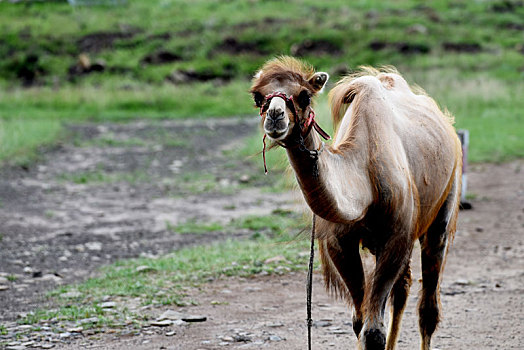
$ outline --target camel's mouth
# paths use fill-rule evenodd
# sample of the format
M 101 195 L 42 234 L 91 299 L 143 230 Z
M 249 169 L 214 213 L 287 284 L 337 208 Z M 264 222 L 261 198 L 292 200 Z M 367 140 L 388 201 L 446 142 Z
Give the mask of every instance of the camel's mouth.
M 282 140 L 286 137 L 290 128 L 290 122 L 288 118 L 283 115 L 281 117 L 274 119 L 270 118 L 266 118 L 264 122 L 264 131 L 267 136 L 272 139 L 277 141 Z
M 275 130 L 269 131 L 265 130 L 266 135 L 270 138 L 277 141 L 284 139 L 286 137 L 288 130 L 287 128 L 283 130 Z

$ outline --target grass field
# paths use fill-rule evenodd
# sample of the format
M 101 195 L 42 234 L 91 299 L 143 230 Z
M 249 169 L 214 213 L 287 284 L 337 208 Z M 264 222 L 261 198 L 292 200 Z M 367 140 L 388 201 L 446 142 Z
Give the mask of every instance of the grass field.
M 524 39 L 523 35 L 524 9 L 521 1 L 403 1 L 305 1 L 129 0 L 125 6 L 71 7 L 66 1 L 10 3 L 0 1 L 0 164 L 31 164 L 45 146 L 63 142 L 74 142 L 65 131 L 65 123 L 114 121 L 123 122 L 134 119 L 205 118 L 232 116 L 258 117 L 248 93 L 250 78 L 259 66 L 269 58 L 283 54 L 301 57 L 332 76 L 332 81 L 361 65 L 395 65 L 408 80 L 418 84 L 456 116 L 456 127 L 470 130 L 470 162 L 498 162 L 524 156 Z M 79 319 L 95 316 L 103 323 L 111 323 L 99 305 L 106 294 L 124 298 L 139 297 L 144 304 L 184 304 L 184 287 L 222 276 L 247 276 L 261 272 L 280 273 L 266 259 L 283 254 L 285 259 L 277 265 L 285 270 L 306 269 L 305 258 L 299 254 L 308 249 L 307 241 L 293 239 L 293 234 L 305 225 L 299 218 L 282 213 L 274 213 L 270 216 L 243 218 L 228 225 L 198 221 L 168 226 L 174 234 L 204 234 L 215 231 L 252 230 L 252 240 L 229 241 L 211 246 L 190 248 L 156 259 L 138 259 L 119 262 L 103 269 L 97 277 L 75 286 L 67 286 L 52 293 L 60 307 L 54 311 L 40 310 L 19 321 L 30 324 L 48 318 Z M 79 184 L 94 182 L 139 181 L 144 177 L 140 172 L 110 176 L 95 171 L 58 179 Z M 327 98 L 324 94 L 318 99 L 316 110 L 323 127 L 330 132 Z M 269 171 L 285 169 L 281 149 L 268 153 Z M 254 135 L 241 152 L 242 157 L 260 152 L 261 135 Z M 215 180 L 199 177 L 199 187 L 187 189 L 192 193 L 206 192 Z M 71 291 L 79 292 L 73 301 L 62 295 Z M 110 145 L 117 141 L 108 138 L 97 142 Z M 126 318 L 125 309 L 114 317 Z M 138 139 L 129 142 L 140 144 Z
M 320 69 L 330 72 L 334 78 L 361 65 L 394 64 L 410 80 L 422 86 L 443 105 L 456 115 L 457 127 L 471 129 L 471 161 L 497 161 L 524 156 L 523 100 L 524 40 L 521 27 L 524 20 L 524 8 L 519 1 L 433 1 L 425 3 L 405 0 L 385 3 L 377 1 L 286 1 L 245 1 L 225 2 L 212 0 L 188 1 L 173 0 L 153 1 L 129 0 L 125 6 L 72 7 L 64 1 L 17 3 L 0 2 L 0 161 L 15 163 L 30 161 L 38 146 L 55 142 L 62 135 L 63 122 L 90 120 L 128 120 L 134 118 L 200 118 L 235 115 L 255 116 L 247 90 L 251 74 L 268 58 L 281 54 L 290 54 L 304 58 Z

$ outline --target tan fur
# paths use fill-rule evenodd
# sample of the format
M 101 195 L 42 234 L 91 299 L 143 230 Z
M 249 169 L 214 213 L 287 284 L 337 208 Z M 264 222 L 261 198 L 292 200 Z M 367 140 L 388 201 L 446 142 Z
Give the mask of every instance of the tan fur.
M 427 246 L 428 259 L 436 259 L 437 276 L 427 278 L 439 278 L 445 259 L 445 253 L 456 229 L 461 173 L 461 146 L 453 127 L 453 118 L 447 110 L 441 111 L 437 104 L 419 86 L 410 86 L 394 67 L 362 67 L 359 71 L 342 79 L 329 93 L 333 122 L 337 129 L 333 144 L 326 147 L 318 161 L 319 177 L 312 176 L 312 161 L 307 154 L 292 145 L 296 144 L 296 133 L 290 132 L 280 142 L 288 147 L 287 154 L 306 202 L 318 218 L 316 229 L 326 288 L 334 294 L 354 303 L 356 319 L 363 323 L 363 332 L 382 329 L 381 309 L 391 290 L 397 290 L 397 300 L 404 300 L 400 294 L 406 293 L 410 286 L 393 288 L 394 284 L 403 278 L 402 271 L 409 270 L 409 262 L 414 242 L 420 238 L 432 244 L 437 234 L 445 235 L 446 240 L 437 247 Z M 276 90 L 294 94 L 305 88 L 309 90 L 308 81 L 314 73 L 309 65 L 288 57 L 281 57 L 266 63 L 254 80 L 251 92 L 258 91 L 265 95 Z M 358 246 L 360 241 L 374 253 L 379 253 L 373 276 L 364 277 Z M 398 305 L 393 311 L 388 349 L 394 349 L 404 305 Z M 303 140 L 307 149 L 320 149 L 320 139 L 313 131 Z M 421 326 L 432 328 L 437 319 L 422 322 Z M 436 305 L 424 303 L 421 310 L 425 312 Z M 438 292 L 438 288 L 427 292 L 431 296 Z M 301 111 L 297 118 L 306 118 Z M 364 348 L 366 340 L 360 339 Z

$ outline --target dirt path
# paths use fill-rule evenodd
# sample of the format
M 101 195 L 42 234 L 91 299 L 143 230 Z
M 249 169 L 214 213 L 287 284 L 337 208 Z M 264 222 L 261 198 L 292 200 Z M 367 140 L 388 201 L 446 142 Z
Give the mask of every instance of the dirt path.
M 74 127 L 79 136 L 79 145 L 66 145 L 52 153 L 46 162 L 26 173 L 12 169 L 0 179 L 2 238 L 0 242 L 0 270 L 4 278 L 15 276 L 15 281 L 5 281 L 6 290 L 0 291 L 0 322 L 14 320 L 16 314 L 42 305 L 42 294 L 57 284 L 85 279 L 99 266 L 119 258 L 161 254 L 188 244 L 197 244 L 209 239 L 223 239 L 220 235 L 210 237 L 175 235 L 166 228 L 166 220 L 172 222 L 198 216 L 214 221 L 255 213 L 265 214 L 277 207 L 291 207 L 290 194 L 269 194 L 256 190 L 272 179 L 256 177 L 259 170 L 248 162 L 224 156 L 224 150 L 236 149 L 243 137 L 256 127 L 252 123 L 222 120 L 209 122 L 163 122 L 153 125 L 138 123 L 122 125 L 87 125 Z M 460 212 L 458 232 L 448 260 L 442 287 L 443 320 L 433 342 L 434 349 L 520 349 L 524 347 L 522 336 L 524 329 L 524 189 L 523 160 L 501 165 L 476 165 L 469 170 L 469 186 L 474 210 Z M 55 348 L 136 349 L 208 349 L 233 348 L 304 349 L 306 345 L 304 273 L 296 273 L 279 276 L 260 276 L 250 279 L 231 278 L 212 282 L 192 291 L 190 296 L 199 302 L 197 306 L 169 309 L 180 312 L 207 316 L 207 321 L 176 326 L 146 328 L 134 336 L 101 334 L 55 343 Z M 318 272 L 315 276 L 313 315 L 316 322 L 313 332 L 315 348 L 344 349 L 356 347 L 351 329 L 350 315 L 343 304 L 329 298 L 324 292 Z M 415 308 L 419 284 L 414 282 L 405 315 L 398 349 L 418 349 L 418 334 Z M 196 189 L 187 185 L 192 181 L 176 182 L 167 180 L 184 175 L 211 174 L 200 179 L 211 188 Z M 159 130 L 166 130 L 184 142 L 171 143 L 158 137 Z M 413 259 L 414 281 L 420 276 L 417 249 Z M 120 174 L 134 174 L 138 179 L 119 179 Z M 168 309 L 150 309 L 151 315 L 159 315 Z M 240 177 L 247 175 L 249 185 L 240 186 Z M 100 181 L 91 181 L 90 176 L 98 176 Z M 88 177 L 83 184 L 80 175 Z M 138 171 L 147 168 L 146 175 Z
M 473 200 L 474 210 L 461 211 L 458 231 L 448 260 L 442 287 L 443 321 L 433 340 L 433 349 L 522 349 L 524 345 L 523 335 L 524 329 L 524 178 L 521 172 L 523 161 L 499 165 L 479 165 L 472 167 L 470 174 L 470 192 L 476 196 Z M 307 346 L 305 320 L 305 273 L 259 278 L 250 279 L 228 279 L 213 283 L 193 292 L 200 305 L 176 310 L 208 316 L 208 321 L 196 324 L 187 324 L 127 339 L 119 337 L 103 336 L 101 341 L 80 340 L 71 348 L 120 349 L 209 349 L 234 348 L 303 349 Z M 313 314 L 315 321 L 313 332 L 315 349 L 341 349 L 356 348 L 356 342 L 351 330 L 350 314 L 342 303 L 332 300 L 324 292 L 318 271 L 315 277 Z M 418 349 L 416 303 L 419 284 L 415 281 L 405 314 L 398 349 Z M 420 279 L 419 252 L 417 247 L 413 258 L 414 281 Z M 158 316 L 166 310 L 156 310 Z
M 279 207 L 286 208 L 292 204 L 288 195 L 263 193 L 259 189 L 269 182 L 254 165 L 243 158 L 225 155 L 242 147 L 242 140 L 256 129 L 254 121 L 227 119 L 204 121 L 168 121 L 148 123 L 75 125 L 70 127 L 74 140 L 49 153 L 42 162 L 28 169 L 12 168 L 4 169 L 0 174 L 0 322 L 14 320 L 18 314 L 43 306 L 45 292 L 59 285 L 85 279 L 102 265 L 124 258 L 161 255 L 182 247 L 226 238 L 221 233 L 203 235 L 175 234 L 168 227 L 192 219 L 227 222 L 232 219 L 254 213 L 267 214 Z M 235 235 L 242 236 L 246 232 L 238 231 Z

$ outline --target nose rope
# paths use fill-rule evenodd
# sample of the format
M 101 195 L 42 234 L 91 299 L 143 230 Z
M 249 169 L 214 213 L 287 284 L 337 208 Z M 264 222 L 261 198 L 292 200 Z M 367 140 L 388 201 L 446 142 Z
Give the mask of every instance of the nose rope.
M 266 134 L 264 134 L 263 139 L 263 157 L 264 169 L 264 173 L 266 176 L 268 172 L 266 162 L 266 155 L 265 157 L 266 149 Z
M 312 127 L 323 138 L 326 140 L 330 139 L 329 134 L 322 129 L 315 120 L 315 113 L 312 107 L 308 105 L 307 110 L 309 108 L 308 117 L 301 126 L 299 122 L 301 132 L 300 134 L 301 145 L 304 149 L 303 140 L 310 132 Z M 265 96 L 265 103 L 260 106 L 260 115 L 262 119 L 265 112 L 266 113 L 273 98 L 276 97 L 282 98 L 285 102 L 286 106 L 288 107 L 295 118 L 298 122 L 298 116 L 292 95 L 288 97 L 284 92 L 277 91 L 277 92 L 272 93 Z M 266 150 L 266 135 L 264 132 L 263 141 L 263 148 L 262 155 L 263 153 L 264 170 L 266 175 L 268 173 L 265 154 Z M 315 161 L 318 157 L 321 153 L 317 153 Z M 310 151 L 306 149 L 309 152 L 319 152 L 317 151 Z M 322 150 L 324 145 L 322 141 Z

